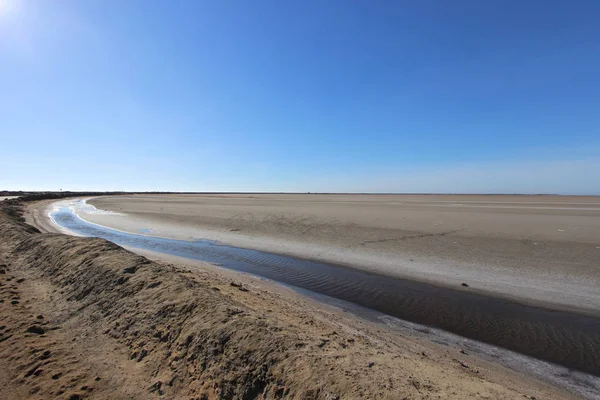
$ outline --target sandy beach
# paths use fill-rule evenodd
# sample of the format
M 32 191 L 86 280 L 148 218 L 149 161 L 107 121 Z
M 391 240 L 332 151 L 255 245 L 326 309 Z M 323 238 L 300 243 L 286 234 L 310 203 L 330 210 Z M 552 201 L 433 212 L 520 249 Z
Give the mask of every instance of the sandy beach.
M 450 347 L 432 342 L 423 335 L 399 334 L 398 330 L 364 320 L 255 277 L 217 268 L 211 265 L 150 253 L 144 254 L 150 261 L 103 240 L 37 232 L 19 219 L 19 208 L 0 209 L 0 262 L 2 266 L 0 293 L 5 321 L 0 334 L 3 393 L 16 398 L 37 398 L 50 396 L 115 398 L 246 398 L 260 392 L 267 398 L 284 397 L 310 399 L 355 398 L 501 398 L 574 398 L 578 396 L 482 359 L 460 347 Z M 31 205 L 28 219 L 43 231 L 53 229 L 42 212 L 51 202 L 42 202 Z
M 512 298 L 531 303 L 595 314 L 600 307 L 600 262 L 600 197 L 552 196 L 388 195 L 316 195 L 240 194 L 236 195 L 144 195 L 100 197 L 88 201 L 98 208 L 116 213 L 82 213 L 81 217 L 89 221 L 128 232 L 190 240 L 202 238 L 218 240 L 227 244 L 343 264 L 356 268 L 459 288 L 464 282 L 469 285 L 468 290 Z

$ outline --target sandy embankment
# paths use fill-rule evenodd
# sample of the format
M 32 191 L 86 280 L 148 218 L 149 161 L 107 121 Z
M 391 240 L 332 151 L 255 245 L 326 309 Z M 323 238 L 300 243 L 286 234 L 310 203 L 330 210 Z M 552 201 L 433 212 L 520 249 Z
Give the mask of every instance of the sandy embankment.
M 227 244 L 343 264 L 357 268 L 460 288 L 462 282 L 467 282 L 471 291 L 519 299 L 532 303 L 598 315 L 600 301 L 600 197 L 538 196 L 332 195 L 254 195 L 143 195 L 94 198 L 88 202 L 101 209 L 117 212 L 125 215 L 81 214 L 84 219 L 123 231 L 138 233 L 143 227 L 145 234 L 189 240 L 201 238 L 215 239 Z
M 528 398 L 569 398 L 567 394 L 460 352 L 414 338 L 402 337 L 385 329 L 317 305 L 288 291 L 247 276 L 218 272 L 212 267 L 188 269 L 145 259 L 100 239 L 76 238 L 63 235 L 38 233 L 19 220 L 19 208 L 0 206 L 0 262 L 2 270 L 0 290 L 3 324 L 0 330 L 0 393 L 10 398 L 150 398 L 162 395 L 171 398 L 253 398 L 257 396 L 314 399 L 356 398 Z M 233 277 L 243 285 L 231 285 Z

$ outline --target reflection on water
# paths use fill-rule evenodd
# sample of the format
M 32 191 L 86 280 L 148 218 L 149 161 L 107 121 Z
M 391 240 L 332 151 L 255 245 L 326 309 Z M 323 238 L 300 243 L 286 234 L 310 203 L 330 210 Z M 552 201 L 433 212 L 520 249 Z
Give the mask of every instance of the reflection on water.
M 214 263 L 224 267 L 253 274 L 321 294 L 353 303 L 405 320 L 443 329 L 462 336 L 491 344 L 592 374 L 600 376 L 600 319 L 586 316 L 528 306 L 513 302 L 431 285 L 369 273 L 341 266 L 223 245 L 210 241 L 203 240 L 195 242 L 158 238 L 120 232 L 86 222 L 77 217 L 70 209 L 64 208 L 52 214 L 53 219 L 61 226 L 81 235 L 100 237 L 121 245 L 154 251 Z

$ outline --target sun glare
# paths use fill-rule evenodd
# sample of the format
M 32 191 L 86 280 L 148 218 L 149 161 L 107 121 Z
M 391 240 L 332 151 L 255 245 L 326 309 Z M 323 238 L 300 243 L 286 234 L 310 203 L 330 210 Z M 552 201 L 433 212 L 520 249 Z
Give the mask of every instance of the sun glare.
M 0 0 L 0 16 L 6 14 L 8 7 L 8 1 L 6 0 Z
M 0 0 L 0 17 L 8 14 L 16 8 L 16 1 L 12 0 Z

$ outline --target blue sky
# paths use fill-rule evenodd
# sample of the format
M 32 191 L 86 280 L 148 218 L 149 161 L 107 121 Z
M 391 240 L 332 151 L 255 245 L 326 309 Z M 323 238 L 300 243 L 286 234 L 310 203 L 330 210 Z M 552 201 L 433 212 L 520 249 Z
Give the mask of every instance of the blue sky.
M 247 191 L 566 193 L 600 194 L 600 1 L 441 1 L 148 1 L 72 0 L 34 1 L 0 0 L 0 189 Z

